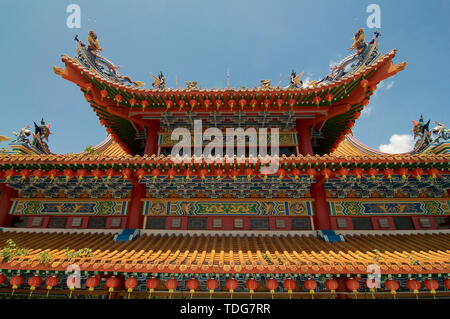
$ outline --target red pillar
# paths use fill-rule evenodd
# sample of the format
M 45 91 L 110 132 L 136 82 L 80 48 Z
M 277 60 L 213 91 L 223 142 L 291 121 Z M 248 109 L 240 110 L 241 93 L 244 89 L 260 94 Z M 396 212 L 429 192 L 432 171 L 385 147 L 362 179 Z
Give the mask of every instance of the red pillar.
M 299 150 L 302 155 L 314 155 L 313 152 L 311 139 L 310 130 L 310 126 L 307 121 L 300 119 L 296 119 L 296 127 L 298 135 L 299 143 Z
M 11 225 L 12 217 L 9 213 L 12 203 L 11 199 L 18 196 L 18 192 L 14 189 L 3 184 L 4 185 L 0 185 L 1 194 L 0 197 L 0 227 L 8 227 Z
M 142 228 L 143 219 L 142 210 L 143 203 L 140 199 L 145 198 L 146 192 L 146 187 L 144 184 L 140 184 L 136 183 L 133 187 L 131 194 L 131 197 L 128 209 L 128 213 L 126 227 L 128 229 L 138 229 Z
M 322 176 L 317 177 L 317 182 L 311 185 L 311 195 L 314 199 L 314 224 L 315 230 L 332 230 L 331 222 L 328 205 L 326 199 L 326 195 L 324 185 L 324 177 Z
M 160 125 L 160 121 L 156 119 L 148 121 L 148 125 L 146 127 L 147 131 L 146 142 L 144 153 L 150 156 L 154 154 L 155 155 L 157 155 L 157 150 L 158 144 L 157 146 L 158 133 Z

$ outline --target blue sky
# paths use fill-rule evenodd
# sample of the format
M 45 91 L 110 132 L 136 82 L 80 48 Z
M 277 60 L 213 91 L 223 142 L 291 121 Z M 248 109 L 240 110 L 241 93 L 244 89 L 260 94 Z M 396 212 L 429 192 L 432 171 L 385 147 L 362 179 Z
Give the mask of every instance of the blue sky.
M 121 73 L 151 85 L 150 73 L 164 72 L 169 87 L 176 87 L 175 75 L 181 85 L 186 81 L 198 81 L 201 87 L 225 87 L 227 68 L 231 76 L 230 87 L 252 87 L 258 84 L 260 79 L 270 78 L 274 84 L 283 75 L 282 85 L 287 85 L 290 70 L 305 71 L 305 78 L 320 79 L 327 73 L 330 64 L 346 56 L 354 33 L 360 27 L 366 28 L 366 36 L 371 38 L 374 30 L 366 27 L 368 3 L 377 3 L 381 9 L 380 48 L 384 53 L 394 48 L 399 49 L 394 62 L 408 61 L 407 69 L 384 82 L 354 127 L 354 136 L 363 143 L 377 150 L 381 144 L 388 144 L 392 134 L 410 134 L 411 122 L 423 114 L 425 119 L 437 120 L 450 126 L 449 106 L 450 68 L 449 55 L 450 1 L 444 0 L 420 1 L 305 1 L 229 0 L 225 1 L 137 0 L 122 1 L 2 0 L 0 4 L 0 18 L 2 75 L 0 79 L 1 104 L 0 135 L 12 136 L 11 132 L 44 117 L 51 125 L 50 149 L 55 153 L 79 152 L 89 145 L 96 145 L 105 138 L 106 133 L 76 85 L 61 78 L 53 73 L 52 66 L 62 66 L 60 54 L 75 55 L 74 33 L 86 42 L 88 29 L 94 29 L 104 50 L 102 54 L 121 66 Z M 73 2 L 81 7 L 81 29 L 68 29 L 66 7 Z

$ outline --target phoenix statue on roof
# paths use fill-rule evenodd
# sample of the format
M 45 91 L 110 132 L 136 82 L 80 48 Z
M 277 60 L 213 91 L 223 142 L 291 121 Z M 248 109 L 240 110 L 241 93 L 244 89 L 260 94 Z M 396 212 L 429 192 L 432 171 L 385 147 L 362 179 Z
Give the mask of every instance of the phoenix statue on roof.
M 425 123 L 421 114 L 419 121 L 412 121 L 414 125 L 413 129 L 411 130 L 414 134 L 414 139 L 417 139 L 413 151 L 417 153 L 428 150 L 432 145 L 437 145 L 442 142 L 440 140 L 442 139 L 445 144 L 450 138 L 450 129 L 447 129 L 445 125 L 437 121 L 434 122 L 437 126 L 430 130 L 429 126 L 430 124 L 430 119 Z M 433 136 L 434 134 L 436 137 L 433 141 Z
M 349 50 L 354 50 L 355 52 L 345 58 L 336 65 L 331 67 L 331 73 L 318 82 L 319 83 L 325 81 L 334 81 L 339 79 L 345 75 L 353 73 L 366 67 L 371 64 L 379 58 L 381 54 L 378 48 L 378 38 L 382 34 L 376 30 L 374 33 L 374 38 L 369 42 L 365 41 L 365 34 L 362 28 L 357 31 L 352 39 L 353 43 Z
M 17 132 L 12 132 L 17 138 L 9 145 L 15 146 L 17 145 L 25 148 L 32 152 L 39 154 L 51 154 L 48 144 L 48 138 L 51 133 L 50 130 L 50 124 L 45 123 L 44 118 L 39 125 L 34 122 L 35 130 L 34 128 L 34 133 L 30 130 L 30 126 L 28 125 L 21 129 Z M 30 137 L 32 137 L 32 141 L 30 143 Z
M 130 77 L 121 75 L 117 72 L 120 67 L 114 64 L 107 59 L 99 55 L 99 52 L 104 50 L 100 46 L 97 36 L 93 30 L 89 30 L 88 40 L 89 44 L 85 44 L 78 39 L 78 35 L 75 35 L 75 40 L 77 43 L 77 56 L 79 61 L 86 67 L 92 71 L 97 73 L 102 76 L 108 79 L 119 83 L 124 84 L 128 83 L 137 87 L 141 87 L 145 85 L 145 84 L 139 81 L 134 82 Z

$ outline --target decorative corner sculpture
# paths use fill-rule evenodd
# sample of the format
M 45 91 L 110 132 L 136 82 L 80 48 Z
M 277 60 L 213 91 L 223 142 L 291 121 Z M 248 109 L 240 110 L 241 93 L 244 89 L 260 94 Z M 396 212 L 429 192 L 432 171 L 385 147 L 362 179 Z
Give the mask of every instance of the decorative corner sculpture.
M 437 126 L 430 130 L 429 126 L 430 124 L 430 119 L 425 124 L 422 114 L 418 122 L 413 120 L 413 129 L 411 130 L 414 134 L 414 138 L 416 141 L 413 149 L 413 153 L 419 153 L 424 152 L 431 151 L 441 144 L 449 142 L 450 138 L 450 129 L 447 129 L 445 125 L 437 121 L 434 122 Z M 433 135 L 437 136 L 433 140 Z
M 37 154 L 51 154 L 48 144 L 48 138 L 51 133 L 50 130 L 50 124 L 46 124 L 44 120 L 42 119 L 39 125 L 34 122 L 35 129 L 34 133 L 30 130 L 30 126 L 28 125 L 21 129 L 17 132 L 12 132 L 17 138 L 10 143 L 11 148 L 16 152 L 20 153 Z M 33 139 L 30 141 L 30 137 Z
M 165 77 L 162 72 L 161 70 L 160 73 L 157 78 L 156 76 L 155 76 L 151 73 L 150 73 L 154 80 L 153 84 L 152 82 L 152 87 L 158 89 L 165 89 L 166 87 L 166 81 Z
M 123 84 L 128 83 L 137 87 L 142 87 L 146 84 L 139 81 L 134 82 L 130 77 L 121 75 L 117 71 L 120 67 L 115 65 L 110 61 L 103 57 L 99 55 L 99 52 L 104 50 L 100 46 L 97 36 L 93 30 L 89 30 L 88 40 L 89 44 L 85 44 L 79 39 L 77 34 L 74 39 L 77 43 L 77 57 L 80 62 L 87 68 L 110 80 Z

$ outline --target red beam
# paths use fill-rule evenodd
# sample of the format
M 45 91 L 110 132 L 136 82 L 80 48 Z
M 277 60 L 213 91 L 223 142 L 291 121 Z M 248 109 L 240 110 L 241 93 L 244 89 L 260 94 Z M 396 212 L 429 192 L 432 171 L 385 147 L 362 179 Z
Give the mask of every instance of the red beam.
M 18 192 L 14 189 L 10 187 L 9 187 L 5 184 L 0 184 L 1 195 L 0 196 L 0 227 L 8 227 L 11 225 L 12 217 L 9 213 L 12 203 L 11 199 L 16 197 L 18 196 Z

